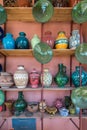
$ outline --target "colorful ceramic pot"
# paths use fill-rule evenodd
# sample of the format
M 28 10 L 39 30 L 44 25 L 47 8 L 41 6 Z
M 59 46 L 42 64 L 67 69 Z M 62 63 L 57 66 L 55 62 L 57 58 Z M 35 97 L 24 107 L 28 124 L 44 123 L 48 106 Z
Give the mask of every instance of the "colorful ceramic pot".
M 63 116 L 68 116 L 69 114 L 69 110 L 63 107 L 64 108 L 60 108 L 59 111 L 60 115 Z
M 87 83 L 87 73 L 84 71 L 82 67 L 81 68 L 81 77 L 80 74 L 80 66 L 76 66 L 75 69 L 77 69 L 73 72 L 71 78 L 72 76 L 72 83 L 73 83 L 75 87 L 79 87 L 80 85 L 80 79 L 81 81 L 81 86 L 85 86 Z
M 38 104 L 39 106 L 38 102 L 28 102 L 28 104 L 27 108 L 29 112 L 37 112 L 39 107 Z
M 0 86 L 3 88 L 8 88 L 12 86 L 13 86 L 14 82 L 13 79 L 13 75 L 10 73 L 5 72 L 1 72 L 0 75 Z
M 41 74 L 41 83 L 42 83 L 44 87 L 50 87 L 52 83 L 52 75 L 49 70 L 50 69 L 46 69 L 46 67 L 43 71 L 43 74 Z
M 37 69 L 33 69 L 30 73 L 29 75 L 30 79 L 30 83 L 32 88 L 37 88 L 39 84 L 40 76 L 40 74 L 35 70 Z
M 54 78 L 54 80 L 58 86 L 59 87 L 66 87 L 64 86 L 68 83 L 69 79 L 66 73 L 65 66 L 62 64 L 58 64 L 58 67 L 59 69 L 57 73 Z
M 18 99 L 15 101 L 14 106 L 15 111 L 20 112 L 18 113 L 23 113 L 27 106 L 27 104 L 24 98 L 23 93 L 24 92 L 20 91 L 18 93 Z
M 2 40 L 3 45 L 4 49 L 15 49 L 15 41 L 12 34 L 11 33 L 7 33 L 6 35 Z
M 31 40 L 31 45 L 33 50 L 36 44 L 37 46 L 38 42 L 39 44 L 41 40 L 40 39 L 36 33 Z
M 19 32 L 19 36 L 16 40 L 15 43 L 16 41 L 16 49 L 29 49 L 29 42 L 27 38 L 25 36 L 27 35 L 23 32 Z
M 0 91 L 0 105 L 2 105 L 4 103 L 5 99 L 5 95 L 3 91 L 1 89 Z
M 65 34 L 65 32 L 60 31 L 58 34 L 58 35 L 55 41 L 55 48 L 58 49 L 64 49 L 68 48 L 68 39 Z
M 59 98 L 57 98 L 54 104 L 55 104 L 56 108 L 59 109 L 63 107 L 63 100 Z
M 14 81 L 17 88 L 25 88 L 27 86 L 28 82 L 28 74 L 23 65 L 19 65 L 17 68 L 16 72 L 14 74 Z

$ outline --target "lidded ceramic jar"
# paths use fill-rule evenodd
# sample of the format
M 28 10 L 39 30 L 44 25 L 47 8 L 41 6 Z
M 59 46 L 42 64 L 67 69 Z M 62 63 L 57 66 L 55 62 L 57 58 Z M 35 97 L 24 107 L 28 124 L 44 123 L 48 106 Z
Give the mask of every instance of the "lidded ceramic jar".
M 18 65 L 16 72 L 14 74 L 14 81 L 17 88 L 25 88 L 27 86 L 28 82 L 28 73 L 25 69 L 23 65 Z
M 19 36 L 17 37 L 15 43 L 16 41 L 16 49 L 29 49 L 29 41 L 26 37 L 26 33 L 24 32 L 19 32 Z
M 67 39 L 66 35 L 64 31 L 60 31 L 58 34 L 58 35 L 55 41 L 55 48 L 58 49 L 67 49 L 68 47 L 68 37 Z
M 11 33 L 7 33 L 5 37 L 2 39 L 3 47 L 5 49 L 15 49 L 15 41 L 12 34 Z
M 31 87 L 33 88 L 37 88 L 39 84 L 40 76 L 40 74 L 36 71 L 35 67 L 30 73 L 29 75 Z
M 44 87 L 50 87 L 50 86 L 52 83 L 52 75 L 49 70 L 50 69 L 45 68 L 43 71 L 43 74 L 41 74 L 41 83 L 42 83 Z
M 36 34 L 32 37 L 31 42 L 32 49 L 34 49 L 35 45 L 38 45 L 36 44 L 40 43 L 41 40 L 40 39 L 37 34 Z
M 73 30 L 72 33 L 72 35 L 69 39 L 69 48 L 73 48 L 74 50 L 79 44 L 80 46 L 80 37 L 79 30 Z

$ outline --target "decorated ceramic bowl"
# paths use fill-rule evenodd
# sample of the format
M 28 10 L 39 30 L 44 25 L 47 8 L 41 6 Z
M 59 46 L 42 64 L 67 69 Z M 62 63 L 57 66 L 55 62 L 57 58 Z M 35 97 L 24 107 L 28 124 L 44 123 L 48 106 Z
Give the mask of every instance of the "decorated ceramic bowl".
M 60 115 L 63 116 L 68 116 L 69 112 L 69 110 L 63 107 L 64 108 L 60 108 L 59 111 Z

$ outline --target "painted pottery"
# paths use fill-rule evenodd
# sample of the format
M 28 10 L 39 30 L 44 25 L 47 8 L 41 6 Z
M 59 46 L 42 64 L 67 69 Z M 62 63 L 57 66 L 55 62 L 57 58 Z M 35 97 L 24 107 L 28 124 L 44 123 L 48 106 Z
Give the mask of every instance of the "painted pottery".
M 14 82 L 13 79 L 13 75 L 11 73 L 5 72 L 0 72 L 0 86 L 3 88 L 8 88 L 12 86 L 13 86 Z
M 40 100 L 39 107 L 40 112 L 45 112 L 47 107 L 46 102 L 45 100 L 41 101 Z
M 37 112 L 39 107 L 39 103 L 37 102 L 28 102 L 28 106 L 27 107 L 28 111 L 34 113 L 32 112 Z
M 49 70 L 50 69 L 45 68 L 43 71 L 43 73 L 41 75 L 41 82 L 44 87 L 50 87 L 52 83 L 52 75 Z
M 52 32 L 50 31 L 46 31 L 44 34 L 43 38 L 43 42 L 44 42 L 50 46 L 52 49 L 54 46 L 54 38 L 52 36 Z
M 16 72 L 14 74 L 14 81 L 17 88 L 25 88 L 27 86 L 28 82 L 28 74 L 23 65 L 19 65 L 17 68 Z
M 58 64 L 58 67 L 59 69 L 57 73 L 54 78 L 55 83 L 59 86 L 57 87 L 66 87 L 64 86 L 68 83 L 69 79 L 66 73 L 65 66 L 62 64 Z
M 63 107 L 64 108 L 60 108 L 59 111 L 60 115 L 63 116 L 68 116 L 69 114 L 69 110 Z
M 19 37 L 16 39 L 15 43 L 16 41 L 16 49 L 29 49 L 29 41 L 25 36 L 27 35 L 23 32 L 19 32 Z
M 29 76 L 30 80 L 30 84 L 32 88 L 37 88 L 39 84 L 40 76 L 40 74 L 36 71 L 35 67 L 30 73 Z
M 13 102 L 10 100 L 6 101 L 5 100 L 6 110 L 6 116 L 12 116 L 12 108 Z
M 12 34 L 11 33 L 7 33 L 5 37 L 2 39 L 3 47 L 5 49 L 15 49 L 15 41 Z
M 76 49 L 76 47 L 80 45 L 80 37 L 79 30 L 73 30 L 72 33 L 72 35 L 69 39 L 69 48 Z
M 15 101 L 14 106 L 15 112 L 18 112 L 19 114 L 24 112 L 27 106 L 27 104 L 24 98 L 23 93 L 24 92 L 20 91 L 18 93 L 18 99 Z
M 81 77 L 80 74 L 80 66 L 76 66 L 75 69 L 75 70 L 72 74 L 71 79 L 72 77 L 72 83 L 73 83 L 75 87 L 79 87 L 80 85 L 80 79 L 81 81 L 81 86 L 85 86 L 87 83 L 87 74 L 83 69 L 81 66 Z
M 57 109 L 58 108 L 54 107 L 47 106 L 46 109 L 47 112 L 52 116 L 56 114 L 57 110 Z
M 68 47 L 68 38 L 66 36 L 65 32 L 61 31 L 58 33 L 58 35 L 55 41 L 55 48 L 58 49 L 67 49 Z
M 41 40 L 40 39 L 37 34 L 36 34 L 32 37 L 31 42 L 32 49 L 34 49 L 35 45 L 38 45 L 36 44 L 40 43 Z
M 63 107 L 63 100 L 61 98 L 57 98 L 54 104 L 55 104 L 56 108 L 59 109 Z
M 6 22 L 7 18 L 7 13 L 4 7 L 0 4 L 0 25 L 4 24 Z
M 69 113 L 73 115 L 76 113 L 75 108 L 75 107 L 72 103 L 69 107 Z

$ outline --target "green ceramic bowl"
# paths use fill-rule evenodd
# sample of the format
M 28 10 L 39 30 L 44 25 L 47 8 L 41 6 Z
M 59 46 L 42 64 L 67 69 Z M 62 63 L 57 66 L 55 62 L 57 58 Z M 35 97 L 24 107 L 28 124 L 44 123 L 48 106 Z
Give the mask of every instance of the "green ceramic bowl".
M 87 21 L 87 0 L 82 0 L 84 1 L 81 1 L 73 7 L 72 12 L 72 18 L 74 22 L 79 23 L 83 23 Z
M 6 11 L 2 5 L 0 3 L 0 25 L 4 24 L 5 23 L 7 19 L 7 15 Z
M 80 87 L 73 90 L 71 96 L 72 101 L 74 105 L 82 109 L 87 109 L 87 86 L 83 87 Z
M 77 59 L 80 63 L 87 64 L 87 43 L 83 43 L 81 44 L 76 48 L 75 55 Z
M 50 20 L 53 14 L 54 10 L 53 6 L 50 1 L 46 0 L 38 0 L 34 5 L 32 11 L 32 13 L 34 17 L 37 22 L 44 23 Z
M 36 60 L 42 64 L 46 64 L 46 63 L 50 62 L 53 56 L 53 52 L 51 48 L 50 49 L 50 45 L 49 47 L 46 43 L 43 42 L 41 42 L 37 44 L 34 48 L 33 53 Z

